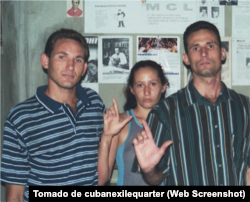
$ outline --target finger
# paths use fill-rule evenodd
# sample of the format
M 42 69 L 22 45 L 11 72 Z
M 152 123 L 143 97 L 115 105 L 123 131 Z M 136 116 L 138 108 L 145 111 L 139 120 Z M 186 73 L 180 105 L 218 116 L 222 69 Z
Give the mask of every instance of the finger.
M 170 139 L 169 141 L 164 142 L 160 149 L 162 154 L 164 154 L 166 149 L 173 143 Z
M 119 111 L 117 102 L 115 98 L 113 98 L 113 103 L 116 114 L 117 116 L 119 113 Z
M 143 119 L 142 124 L 144 127 L 144 131 L 145 131 L 148 138 L 153 138 L 152 135 L 151 131 L 146 121 L 144 121 Z
M 116 116 L 117 115 L 115 110 L 113 106 L 109 108 L 109 114 L 113 116 Z
M 140 132 L 142 137 L 145 139 L 149 139 L 148 138 L 147 134 L 145 130 L 141 130 L 141 132 Z
M 144 138 L 143 133 L 143 131 L 142 131 L 138 133 L 137 134 L 137 139 L 138 143 L 142 144 L 143 142 L 144 144 L 144 140 L 147 138 Z
M 134 145 L 138 145 L 138 140 L 136 138 L 132 140 L 132 142 Z
M 103 113 L 104 120 L 108 120 L 109 119 L 109 115 L 105 113 L 104 115 Z
M 124 126 L 133 118 L 133 116 L 129 116 L 121 122 L 121 125 Z

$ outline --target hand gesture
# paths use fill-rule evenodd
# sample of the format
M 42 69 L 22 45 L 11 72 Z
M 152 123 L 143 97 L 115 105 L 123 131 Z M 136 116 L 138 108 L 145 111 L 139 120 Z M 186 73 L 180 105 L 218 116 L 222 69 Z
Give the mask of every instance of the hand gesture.
M 104 125 L 103 136 L 111 136 L 111 137 L 119 133 L 124 126 L 132 119 L 132 116 L 128 116 L 127 118 L 122 121 L 120 119 L 119 115 L 119 111 L 117 103 L 115 98 L 113 98 L 113 106 L 106 110 L 106 113 L 103 114 L 104 120 Z
M 172 144 L 172 141 L 166 141 L 160 148 L 156 146 L 154 139 L 153 139 L 151 131 L 146 121 L 143 121 L 142 123 L 144 127 L 142 131 L 137 134 L 137 138 L 134 139 L 133 142 L 137 159 L 139 164 L 141 168 L 144 173 L 148 173 L 152 171 L 157 164 L 158 164 L 165 152 L 165 151 L 170 144 Z

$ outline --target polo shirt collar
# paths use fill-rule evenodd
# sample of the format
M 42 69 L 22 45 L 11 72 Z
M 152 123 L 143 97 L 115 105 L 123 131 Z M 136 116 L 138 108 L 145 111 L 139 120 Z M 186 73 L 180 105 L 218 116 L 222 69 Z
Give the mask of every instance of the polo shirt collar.
M 40 103 L 52 113 L 53 113 L 61 108 L 61 106 L 65 103 L 61 103 L 56 101 L 52 99 L 44 93 L 48 86 L 49 85 L 44 85 L 46 86 L 41 86 L 37 88 L 36 98 L 37 98 Z M 78 100 L 77 101 L 77 105 L 81 104 L 86 105 L 84 104 L 90 103 L 88 96 L 85 91 L 84 88 L 83 89 L 79 83 L 76 87 L 76 91 Z
M 195 104 L 202 105 L 206 104 L 204 102 L 208 103 L 208 101 L 205 97 L 201 96 L 199 92 L 197 90 L 193 84 L 193 78 L 188 84 L 185 89 L 186 93 L 186 97 L 188 102 L 186 103 L 189 105 Z M 229 90 L 223 82 L 222 83 L 222 90 L 217 100 L 216 104 L 223 101 L 230 100 L 234 100 L 231 95 L 230 91 Z

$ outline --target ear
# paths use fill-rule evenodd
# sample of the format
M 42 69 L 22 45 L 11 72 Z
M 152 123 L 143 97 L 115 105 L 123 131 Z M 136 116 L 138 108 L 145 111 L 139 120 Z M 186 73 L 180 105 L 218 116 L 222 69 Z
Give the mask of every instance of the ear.
M 223 48 L 221 48 L 221 61 L 225 61 L 226 59 L 226 50 L 223 46 Z
M 48 69 L 49 65 L 48 62 L 49 64 L 49 58 L 44 52 L 41 56 L 41 66 L 42 64 L 43 68 Z
M 85 62 L 84 65 L 81 76 L 84 76 L 85 72 L 86 74 L 87 68 L 87 62 Z
M 184 63 L 189 66 L 190 64 L 190 62 L 187 54 L 185 52 L 182 57 Z

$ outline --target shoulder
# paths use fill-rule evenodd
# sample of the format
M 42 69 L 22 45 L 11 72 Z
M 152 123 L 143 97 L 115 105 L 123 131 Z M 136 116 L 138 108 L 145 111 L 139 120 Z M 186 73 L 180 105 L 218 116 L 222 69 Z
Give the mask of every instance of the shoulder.
M 228 92 L 229 92 L 230 98 L 231 99 L 235 102 L 242 104 L 243 106 L 249 108 L 250 106 L 250 99 L 249 97 L 242 94 L 238 93 L 235 91 L 231 89 L 227 88 Z
M 121 113 L 119 115 L 120 120 L 122 121 L 126 119 L 127 117 L 127 113 L 125 112 Z
M 90 88 L 86 87 L 81 87 L 82 92 L 84 92 L 89 100 L 90 100 L 91 103 L 98 103 L 104 105 L 104 104 L 101 98 L 98 93 L 94 90 Z
M 6 119 L 13 120 L 19 119 L 19 117 L 26 115 L 26 116 L 30 114 L 34 113 L 41 108 L 41 104 L 40 103 L 37 99 L 35 95 L 31 97 L 24 101 L 19 103 L 11 108 L 11 109 Z

